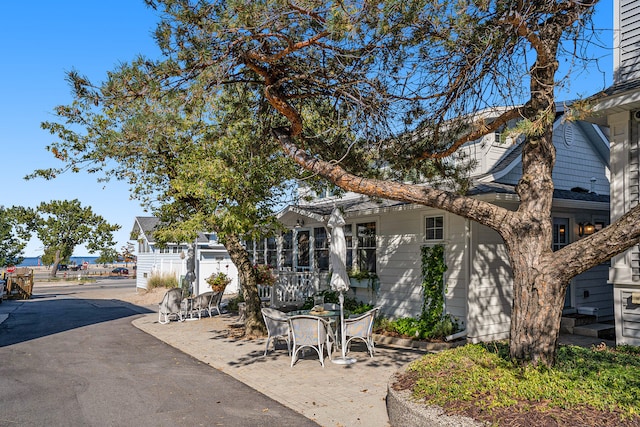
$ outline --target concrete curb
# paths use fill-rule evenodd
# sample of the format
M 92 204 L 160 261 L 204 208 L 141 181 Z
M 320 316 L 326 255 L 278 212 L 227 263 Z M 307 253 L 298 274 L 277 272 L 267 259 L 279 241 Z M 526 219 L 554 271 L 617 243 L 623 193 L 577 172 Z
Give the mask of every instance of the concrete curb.
M 384 345 L 389 347 L 407 349 L 419 350 L 429 352 L 437 352 L 456 347 L 461 346 L 466 344 L 466 339 L 461 339 L 450 342 L 431 342 L 394 337 L 374 333 L 373 336 L 376 345 Z
M 414 401 L 409 390 L 394 390 L 393 385 L 397 379 L 406 369 L 408 365 L 405 365 L 402 369 L 390 377 L 387 388 L 387 394 L 386 403 L 389 422 L 392 427 L 423 427 L 427 426 L 440 427 L 482 427 L 487 425 L 471 418 L 463 416 L 453 415 L 446 415 L 441 407 L 433 405 L 428 406 L 424 403 Z

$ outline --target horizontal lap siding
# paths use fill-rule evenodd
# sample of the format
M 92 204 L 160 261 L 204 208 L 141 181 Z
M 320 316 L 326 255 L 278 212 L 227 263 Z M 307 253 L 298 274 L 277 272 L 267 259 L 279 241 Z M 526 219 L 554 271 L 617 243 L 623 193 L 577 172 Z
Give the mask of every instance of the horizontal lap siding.
M 504 243 L 499 235 L 487 227 L 474 223 L 473 225 L 471 278 L 469 288 L 469 304 L 468 337 L 472 342 L 488 341 L 508 337 L 510 325 L 510 314 L 513 295 L 512 290 L 512 276 Z
M 607 282 L 609 266 L 608 264 L 601 264 L 579 275 L 574 278 L 575 300 L 575 307 L 594 307 L 598 308 L 598 315 L 599 319 L 604 321 L 613 319 L 614 315 L 613 308 L 613 286 Z M 585 295 L 586 290 L 589 296 Z
M 446 305 L 447 311 L 464 323 L 466 315 L 466 287 L 462 259 L 464 255 L 464 241 L 459 241 L 464 235 L 464 222 L 461 218 L 430 209 L 411 209 L 383 214 L 376 218 L 378 225 L 377 232 L 378 236 L 377 245 L 378 275 L 380 279 L 380 290 L 377 301 L 385 315 L 394 317 L 417 316 L 421 313 L 422 302 L 421 247 L 427 245 L 424 239 L 424 217 L 434 215 L 445 215 L 445 234 L 447 238 L 445 245 L 445 253 L 447 266 L 446 281 L 449 290 L 446 296 Z M 365 295 L 367 290 L 358 290 L 358 295 Z M 358 222 L 367 221 L 367 218 L 358 218 Z
M 154 260 L 154 255 L 151 253 L 140 253 L 137 255 L 136 266 L 136 287 L 138 288 L 147 289 L 147 281 L 150 276 L 150 273 L 153 266 Z
M 619 305 L 621 315 L 621 319 L 617 319 L 616 324 L 617 344 L 640 345 L 640 304 L 634 304 L 632 301 L 632 294 L 640 294 L 640 288 L 630 289 L 631 288 L 616 289 L 620 298 L 617 302 Z
M 553 134 L 553 141 L 557 151 L 556 156 L 557 160 L 553 172 L 554 188 L 566 190 L 578 187 L 591 191 L 591 178 L 596 178 L 594 190 L 597 194 L 609 194 L 610 184 L 607 174 L 607 169 L 602 159 L 594 150 L 578 126 L 573 123 L 567 122 L 556 127 Z
M 137 276 L 136 283 L 136 287 L 146 289 L 148 279 L 154 274 L 161 275 L 174 276 L 179 280 L 184 268 L 184 261 L 181 259 L 179 254 L 163 254 L 145 253 L 143 254 L 138 254 L 136 272 Z
M 620 62 L 618 72 L 619 73 L 616 77 L 616 82 L 634 79 L 640 77 L 640 69 L 639 65 L 640 53 L 639 45 L 640 39 L 640 6 L 637 1 L 632 0 L 620 1 Z
M 558 189 L 569 190 L 575 187 L 580 187 L 586 190 L 591 191 L 591 178 L 596 178 L 594 191 L 599 194 L 609 194 L 610 183 L 607 174 L 607 169 L 601 158 L 594 150 L 578 126 L 569 122 L 558 126 L 554 129 L 553 140 L 557 151 L 556 155 L 557 161 L 553 171 L 554 186 Z M 522 175 L 522 168 L 521 163 L 499 180 L 503 183 L 517 185 Z M 564 142 L 569 140 L 569 144 Z

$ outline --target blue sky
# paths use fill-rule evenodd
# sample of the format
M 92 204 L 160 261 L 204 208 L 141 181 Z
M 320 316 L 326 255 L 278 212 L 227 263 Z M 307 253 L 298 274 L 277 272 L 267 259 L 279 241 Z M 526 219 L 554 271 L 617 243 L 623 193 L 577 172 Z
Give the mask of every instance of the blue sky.
M 50 181 L 40 179 L 25 181 L 23 177 L 38 168 L 56 167 L 61 165 L 44 147 L 52 142 L 54 137 L 39 127 L 41 122 L 56 119 L 52 113 L 55 106 L 68 103 L 72 100 L 65 76 L 66 72 L 75 69 L 95 82 L 101 82 L 109 71 L 122 62 L 129 62 L 139 54 L 156 58 L 158 52 L 151 35 L 157 20 L 156 12 L 146 7 L 142 0 L 117 0 L 103 1 L 81 0 L 36 0 L 26 3 L 11 1 L 3 2 L 0 15 L 0 37 L 2 41 L 0 71 L 0 145 L 1 149 L 0 178 L 2 191 L 0 205 L 36 207 L 42 201 L 79 199 L 83 206 L 91 206 L 94 212 L 104 217 L 108 222 L 122 225 L 121 230 L 116 233 L 117 249 L 127 244 L 135 216 L 147 215 L 137 201 L 129 200 L 128 186 L 122 182 L 97 183 L 97 175 L 79 174 L 67 174 Z M 603 56 L 600 67 L 605 73 L 604 77 L 596 68 L 583 73 L 571 83 L 570 92 L 561 95 L 561 99 L 572 99 L 576 94 L 589 95 L 611 84 L 612 68 L 611 50 L 605 49 L 597 54 Z M 604 0 L 598 6 L 596 19 L 599 28 L 612 29 L 612 0 Z M 25 256 L 36 256 L 42 253 L 40 241 L 32 239 L 25 252 Z M 607 31 L 602 38 L 610 49 L 612 41 L 611 31 Z M 73 254 L 79 256 L 88 254 L 82 246 Z
M 46 1 L 38 0 L 27 3 L 4 2 L 0 14 L 0 34 L 2 57 L 0 69 L 0 142 L 2 156 L 0 179 L 2 191 L 0 203 L 6 207 L 14 205 L 35 207 L 42 201 L 79 199 L 83 206 L 89 206 L 108 221 L 123 226 L 116 236 L 118 250 L 128 242 L 135 216 L 147 215 L 137 201 L 129 200 L 128 186 L 121 182 L 97 183 L 97 175 L 81 174 L 67 174 L 50 181 L 39 179 L 25 181 L 23 177 L 38 168 L 57 167 L 63 165 L 43 148 L 54 141 L 54 137 L 39 127 L 41 122 L 55 119 L 52 113 L 56 105 L 67 104 L 73 100 L 64 73 L 74 69 L 98 82 L 103 80 L 106 73 L 121 62 L 128 62 L 140 53 L 150 56 L 157 56 L 158 52 L 151 35 L 156 23 L 156 12 L 146 7 L 141 0 L 111 0 L 107 1 L 75 0 Z M 25 252 L 26 257 L 42 254 L 40 241 L 32 239 Z M 84 248 L 77 248 L 74 254 L 80 256 L 89 254 Z

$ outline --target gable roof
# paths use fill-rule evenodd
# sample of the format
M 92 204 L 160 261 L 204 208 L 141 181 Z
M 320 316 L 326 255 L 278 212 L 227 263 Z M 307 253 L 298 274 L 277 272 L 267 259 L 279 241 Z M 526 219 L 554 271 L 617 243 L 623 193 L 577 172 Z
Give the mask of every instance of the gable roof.
M 279 217 L 290 211 L 316 219 L 320 222 L 326 222 L 335 206 L 341 208 L 346 215 L 358 213 L 362 214 L 368 211 L 373 213 L 382 210 L 399 208 L 403 206 L 414 206 L 419 209 L 424 206 L 411 203 L 385 199 L 374 199 L 360 194 L 359 196 L 342 199 L 333 199 L 317 203 L 292 206 L 282 211 Z M 555 203 L 560 203 L 571 206 L 605 210 L 609 208 L 610 199 L 609 195 L 603 195 L 595 193 L 554 189 L 553 198 Z M 489 183 L 477 182 L 467 192 L 467 196 L 478 196 L 494 194 L 506 194 L 518 198 L 514 185 L 493 182 Z
M 501 178 L 510 172 L 521 163 L 522 155 L 522 149 L 525 142 L 525 138 L 519 138 L 516 142 L 494 166 L 486 173 L 476 177 L 475 179 L 480 182 L 493 182 Z M 584 121 L 574 121 L 573 123 L 586 135 L 586 139 L 604 164 L 609 166 L 609 141 L 596 124 Z M 558 114 L 553 126 L 554 132 L 561 123 L 563 114 Z
M 154 244 L 155 240 L 153 233 L 160 224 L 160 219 L 156 217 L 135 217 L 134 227 L 130 233 L 130 238 L 133 240 L 137 240 L 141 234 L 149 244 Z M 198 232 L 197 243 L 208 243 L 209 241 L 208 237 L 202 232 Z
M 588 98 L 588 101 L 594 105 L 593 114 L 587 119 L 595 123 L 606 124 L 608 115 L 615 113 L 640 109 L 640 78 L 617 83 L 600 92 L 595 94 Z

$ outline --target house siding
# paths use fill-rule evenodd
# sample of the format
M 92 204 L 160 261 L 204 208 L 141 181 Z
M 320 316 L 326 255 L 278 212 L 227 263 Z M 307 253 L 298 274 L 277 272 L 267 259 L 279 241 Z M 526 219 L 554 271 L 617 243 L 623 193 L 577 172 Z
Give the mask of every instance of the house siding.
M 476 342 L 507 338 L 509 334 L 513 290 L 511 269 L 508 263 L 508 256 L 505 244 L 499 234 L 485 226 L 473 223 L 472 227 L 471 258 L 471 275 L 469 285 L 469 311 L 467 329 L 468 339 L 472 342 Z
M 475 141 L 465 145 L 461 150 L 464 153 L 471 159 L 475 159 L 476 163 L 474 169 L 470 171 L 470 175 L 473 176 L 480 175 L 488 172 L 505 154 L 511 147 L 511 146 L 508 142 L 499 140 L 499 135 L 495 133 L 484 136 L 480 141 Z
M 640 304 L 633 303 L 633 296 L 636 295 L 636 299 L 640 294 L 640 290 L 636 287 L 620 287 L 616 286 L 615 292 L 616 324 L 616 343 L 620 345 L 626 344 L 629 345 L 640 345 Z
M 595 267 L 577 276 L 573 279 L 574 285 L 574 302 L 576 308 L 585 307 L 593 307 L 598 308 L 598 319 L 601 321 L 613 320 L 614 316 L 613 301 L 613 286 L 607 283 L 607 275 L 610 264 L 606 263 Z
M 614 72 L 614 83 L 628 81 L 640 77 L 640 3 L 634 0 L 626 0 L 624 1 L 616 1 L 615 6 L 619 15 L 617 20 L 614 17 L 616 27 L 614 43 L 614 47 L 618 49 L 615 57 Z
M 186 273 L 186 261 L 180 258 L 180 254 L 159 254 L 152 252 L 138 255 L 137 269 L 136 288 L 148 289 L 148 280 L 154 275 L 168 275 L 173 276 L 179 281 Z
M 608 123 L 610 127 L 611 153 L 611 220 L 615 221 L 638 203 L 638 189 L 640 185 L 639 164 L 639 153 L 638 140 L 640 136 L 638 130 L 638 124 L 631 121 L 629 112 L 626 111 L 608 116 Z M 640 285 L 640 251 L 638 245 L 612 258 L 612 264 L 609 274 L 609 281 L 619 285 Z
M 239 292 L 239 277 L 237 268 L 231 260 L 230 256 L 224 247 L 220 246 L 219 248 L 210 250 L 202 249 L 198 251 L 197 269 L 198 274 L 197 281 L 194 291 L 196 295 L 206 292 L 211 291 L 211 286 L 205 281 L 208 277 L 215 273 L 221 272 L 226 274 L 232 280 L 225 289 L 224 294 L 233 294 Z
M 396 318 L 408 316 L 413 317 L 420 315 L 422 306 L 421 246 L 442 243 L 445 247 L 445 257 L 448 268 L 445 279 L 448 290 L 445 296 L 445 310 L 464 325 L 466 318 L 466 281 L 464 264 L 464 250 L 459 250 L 464 246 L 465 222 L 462 218 L 433 209 L 411 209 L 373 217 L 358 217 L 357 222 L 375 220 L 377 224 L 377 271 L 380 281 L 380 291 L 375 303 L 381 306 L 383 314 L 389 317 Z M 425 242 L 424 231 L 425 216 L 443 215 L 445 223 L 445 240 L 436 242 Z M 365 289 L 357 289 L 357 296 L 362 300 L 371 299 L 371 293 Z
M 571 123 L 561 123 L 554 128 L 553 140 L 556 151 L 556 163 L 553 172 L 554 185 L 556 189 L 568 190 L 578 186 L 591 192 L 591 178 L 595 178 L 593 191 L 599 194 L 609 194 L 610 186 L 608 170 L 592 147 L 579 127 Z M 516 185 L 522 176 L 522 165 L 520 163 L 498 181 L 502 183 Z

